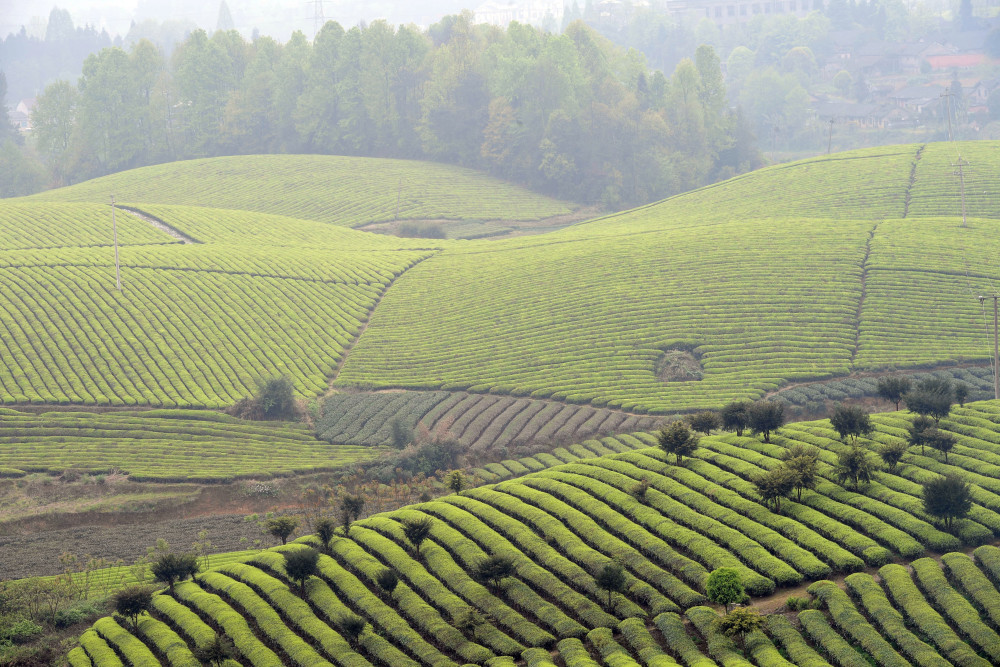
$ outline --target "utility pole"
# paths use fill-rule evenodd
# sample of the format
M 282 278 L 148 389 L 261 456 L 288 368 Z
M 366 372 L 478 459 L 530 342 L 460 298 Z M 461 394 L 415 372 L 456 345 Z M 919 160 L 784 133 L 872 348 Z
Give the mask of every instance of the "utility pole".
M 966 201 L 965 197 L 964 174 L 964 166 L 970 164 L 959 155 L 957 163 L 952 165 L 953 167 L 957 167 L 957 171 L 955 172 L 960 178 L 961 190 L 962 217 L 963 219 L 962 228 L 967 227 Z
M 834 124 L 834 117 L 829 120 L 830 127 L 829 129 L 828 150 L 827 152 L 828 156 L 831 152 L 832 142 L 832 135 Z
M 995 399 L 1000 400 L 1000 364 L 1000 340 L 998 340 L 998 325 L 1000 325 L 1000 313 L 998 313 L 998 300 L 1000 300 L 1000 294 L 992 296 L 994 307 L 994 356 L 993 363 Z M 991 297 L 979 296 L 980 303 Z
M 402 181 L 402 176 L 399 180 L 397 192 L 397 199 L 395 213 L 395 220 L 398 220 L 399 216 L 400 208 L 401 193 Z
M 111 195 L 111 207 L 113 227 L 114 246 L 115 256 L 116 282 L 117 290 L 121 293 L 120 263 L 119 260 L 119 254 L 117 234 L 117 229 L 115 213 L 115 202 L 114 195 Z

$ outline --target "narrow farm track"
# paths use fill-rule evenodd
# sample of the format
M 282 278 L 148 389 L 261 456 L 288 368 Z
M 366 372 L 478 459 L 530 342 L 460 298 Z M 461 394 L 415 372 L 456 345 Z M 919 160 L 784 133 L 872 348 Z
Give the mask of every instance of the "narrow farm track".
M 854 322 L 855 330 L 854 344 L 849 365 L 853 368 L 860 348 L 861 330 L 863 311 L 867 294 L 867 286 L 869 267 L 869 259 L 871 254 L 872 242 L 878 230 L 879 223 L 876 223 L 869 232 L 866 240 L 864 256 L 863 256 L 860 267 L 861 271 L 860 276 L 860 293 Z
M 907 186 L 905 193 L 904 200 L 903 219 L 909 216 L 913 188 L 916 182 L 917 168 L 923 152 L 926 148 L 926 144 L 921 144 L 916 151 L 912 165 Z
M 376 310 L 384 297 L 396 282 L 415 267 L 439 253 L 435 252 L 417 260 L 390 280 L 376 297 L 373 303 L 360 323 L 360 327 L 355 335 L 344 347 L 330 377 L 328 389 L 325 395 L 330 395 L 334 390 L 332 385 L 337 379 L 351 351 L 367 329 Z
M 180 231 L 172 227 L 162 220 L 152 215 L 137 208 L 128 206 L 118 206 L 123 210 L 178 240 L 183 244 L 189 244 L 199 243 L 201 242 L 184 234 Z

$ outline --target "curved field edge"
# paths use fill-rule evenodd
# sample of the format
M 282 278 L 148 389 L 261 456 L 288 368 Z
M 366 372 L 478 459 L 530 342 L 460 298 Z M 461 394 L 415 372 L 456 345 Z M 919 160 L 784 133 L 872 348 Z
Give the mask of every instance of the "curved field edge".
M 936 562 L 915 561 L 912 574 L 893 564 L 996 540 L 1000 530 L 1000 476 L 993 471 L 1000 447 L 999 404 L 983 402 L 956 409 L 941 425 L 959 438 L 947 462 L 913 447 L 895 474 L 884 473 L 859 493 L 837 484 L 830 462 L 843 446 L 826 421 L 789 424 L 769 443 L 727 435 L 703 437 L 698 450 L 679 467 L 655 448 L 641 448 L 651 434 L 604 440 L 623 443 L 619 453 L 587 458 L 354 522 L 348 534 L 335 537 L 303 592 L 286 577 L 282 552 L 320 543 L 312 536 L 198 578 L 158 597 L 154 621 L 183 618 L 218 619 L 243 652 L 261 642 L 282 662 L 316 661 L 310 649 L 328 661 L 355 651 L 357 664 L 486 664 L 496 656 L 520 656 L 529 648 L 574 652 L 574 640 L 615 654 L 604 628 L 619 642 L 628 618 L 673 634 L 681 611 L 707 642 L 707 653 L 722 662 L 733 648 L 714 633 L 702 591 L 708 572 L 718 566 L 736 567 L 749 591 L 763 597 L 813 580 L 810 590 L 830 614 L 802 619 L 799 635 L 772 629 L 767 641 L 813 649 L 860 645 L 862 657 L 921 650 L 899 624 L 873 626 L 865 618 L 889 618 L 891 607 L 913 619 L 925 635 L 948 639 L 946 654 L 975 656 L 995 624 L 982 607 L 971 614 L 933 571 Z M 758 502 L 751 479 L 780 462 L 781 452 L 794 445 L 814 446 L 819 450 L 820 483 L 775 513 Z M 950 534 L 921 514 L 918 497 L 921 480 L 952 472 L 959 472 L 973 483 L 974 509 Z M 975 571 L 951 575 L 950 585 L 995 600 L 982 584 L 1000 575 L 1000 550 L 986 545 L 976 549 Z M 888 412 L 874 417 L 878 430 L 861 444 L 873 452 L 881 443 L 904 437 L 910 415 Z M 498 588 L 471 575 L 488 554 L 511 557 L 516 571 Z M 627 585 L 608 604 L 594 577 L 613 560 L 624 567 Z M 372 628 L 362 641 L 339 645 L 340 620 L 349 614 L 361 616 Z M 430 518 L 431 535 L 416 548 L 403 534 L 406 521 Z M 385 569 L 394 569 L 401 581 L 391 595 L 380 591 L 376 580 Z M 667 641 L 659 649 L 676 658 L 683 642 Z M 824 579 L 847 573 L 847 593 Z M 963 566 L 960 553 L 943 559 L 956 571 Z M 645 478 L 649 486 L 641 499 L 632 490 Z M 888 634 L 884 645 L 871 638 Z
M 474 170 L 429 162 L 376 158 L 310 155 L 256 155 L 207 158 L 145 167 L 34 195 L 26 199 L 38 201 L 68 201 L 105 203 L 111 193 L 119 200 L 145 204 L 210 205 L 217 208 L 257 211 L 352 227 L 395 219 L 444 220 L 505 220 L 533 221 L 571 213 L 578 206 L 541 195 Z

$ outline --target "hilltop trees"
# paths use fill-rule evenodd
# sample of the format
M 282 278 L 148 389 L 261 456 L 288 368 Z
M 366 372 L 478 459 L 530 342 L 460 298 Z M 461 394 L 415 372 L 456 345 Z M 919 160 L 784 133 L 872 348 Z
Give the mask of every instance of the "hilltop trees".
M 710 411 L 702 411 L 686 417 L 686 421 L 690 424 L 691 429 L 709 436 L 711 431 L 722 427 L 722 421 L 717 413 Z
M 770 434 L 783 426 L 786 420 L 784 413 L 784 405 L 776 401 L 759 401 L 750 405 L 747 411 L 748 421 L 748 426 L 753 433 L 763 435 L 763 442 L 770 443 Z
M 139 616 L 149 610 L 152 605 L 153 587 L 138 585 L 131 585 L 120 590 L 112 596 L 115 613 L 127 619 L 134 630 L 137 629 Z
M 958 475 L 946 475 L 924 482 L 922 493 L 924 508 L 927 513 L 944 521 L 946 528 L 951 529 L 955 519 L 960 519 L 966 516 L 971 509 L 972 502 L 970 485 Z
M 155 581 L 166 583 L 172 592 L 174 584 L 196 574 L 200 568 L 196 554 L 192 553 L 181 554 L 169 553 L 163 553 L 151 566 L 150 570 Z
M 57 176 L 70 180 L 168 160 L 243 153 L 299 152 L 435 159 L 482 169 L 565 198 L 625 208 L 757 167 L 761 159 L 751 137 L 726 104 L 719 58 L 711 46 L 700 46 L 693 60 L 681 60 L 673 73 L 649 72 L 641 56 L 620 49 L 581 22 L 572 23 L 561 36 L 514 23 L 504 31 L 475 24 L 471 12 L 447 17 L 426 32 L 380 20 L 348 29 L 329 21 L 310 42 L 297 32 L 284 45 L 261 35 L 248 42 L 234 30 L 194 30 L 178 45 L 169 63 L 149 41 L 139 40 L 128 52 L 111 47 L 87 57 L 79 87 L 53 83 L 40 97 L 34 124 L 43 130 L 39 148 Z
M 691 456 L 696 450 L 700 439 L 691 433 L 687 425 L 681 421 L 675 421 L 660 431 L 658 435 L 658 444 L 666 454 L 676 456 L 676 465 L 681 465 L 683 456 Z
M 910 378 L 903 376 L 889 376 L 878 379 L 876 390 L 879 397 L 891 402 L 895 405 L 895 409 L 899 411 L 899 405 L 902 400 L 904 395 L 909 391 L 912 385 Z
M 749 427 L 750 419 L 749 415 L 751 404 L 749 401 L 736 401 L 728 404 L 722 408 L 720 415 L 722 427 L 726 430 L 735 432 L 738 437 L 742 437 L 743 431 Z
M 727 614 L 731 605 L 741 603 L 747 596 L 739 575 L 739 571 L 733 568 L 724 567 L 713 570 L 706 581 L 706 597 L 714 603 L 724 605 Z
M 318 568 L 319 552 L 314 549 L 308 547 L 291 551 L 282 552 L 285 558 L 285 569 L 290 579 L 299 583 L 300 593 L 305 594 L 305 582 L 309 577 L 318 573 Z
M 865 448 L 858 445 L 853 445 L 840 452 L 835 472 L 840 483 L 849 483 L 852 488 L 856 490 L 872 481 L 876 475 L 877 467 Z
M 843 440 L 850 439 L 852 445 L 856 445 L 859 436 L 871 434 L 874 430 L 869 413 L 859 406 L 852 406 L 838 405 L 830 419 L 831 424 Z
M 949 414 L 954 397 L 953 387 L 949 381 L 932 377 L 922 381 L 902 397 L 909 411 L 923 416 L 932 418 L 936 423 Z

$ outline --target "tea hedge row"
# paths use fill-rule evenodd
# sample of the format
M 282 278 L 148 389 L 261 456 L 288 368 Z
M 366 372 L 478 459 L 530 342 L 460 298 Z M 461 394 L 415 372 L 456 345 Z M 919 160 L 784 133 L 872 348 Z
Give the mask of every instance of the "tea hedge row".
M 307 425 L 275 422 L 266 423 L 243 421 L 218 413 L 191 410 L 101 413 L 59 412 L 32 414 L 0 408 L 0 457 L 8 471 L 7 476 L 23 476 L 29 472 L 62 473 L 68 470 L 101 474 L 117 471 L 127 474 L 135 481 L 229 481 L 240 478 L 259 478 L 318 470 L 329 470 L 376 457 L 380 452 L 377 448 L 330 444 L 316 439 Z

